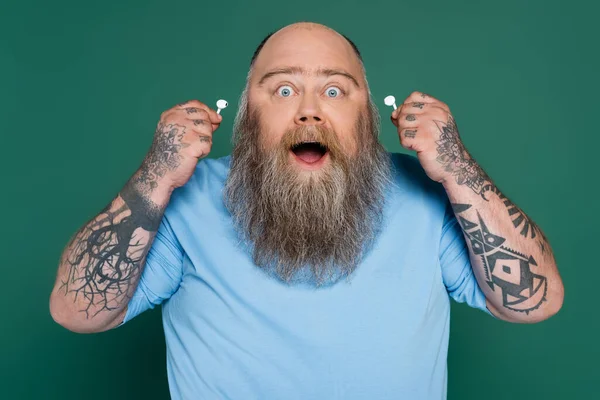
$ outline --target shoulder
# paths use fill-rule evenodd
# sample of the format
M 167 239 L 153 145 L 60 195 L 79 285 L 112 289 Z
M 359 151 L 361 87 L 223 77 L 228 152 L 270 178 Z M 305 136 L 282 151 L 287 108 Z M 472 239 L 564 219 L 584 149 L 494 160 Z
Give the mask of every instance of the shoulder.
M 407 191 L 430 192 L 439 196 L 444 193 L 443 186 L 439 183 L 434 181 L 429 178 L 419 162 L 418 158 L 412 155 L 401 153 L 394 153 L 388 152 L 392 165 L 392 174 L 395 185 L 401 190 Z
M 226 178 L 229 171 L 230 161 L 230 155 L 227 155 L 216 158 L 205 158 L 199 161 L 197 165 L 194 173 L 193 178 L 198 179 L 210 179 L 214 180 L 225 181 Z
M 206 158 L 199 161 L 192 176 L 186 184 L 176 189 L 173 193 L 168 208 L 176 208 L 182 212 L 192 210 L 200 205 L 210 206 L 214 207 L 221 208 L 221 200 L 222 192 L 229 170 L 230 156 L 226 155 L 218 158 Z

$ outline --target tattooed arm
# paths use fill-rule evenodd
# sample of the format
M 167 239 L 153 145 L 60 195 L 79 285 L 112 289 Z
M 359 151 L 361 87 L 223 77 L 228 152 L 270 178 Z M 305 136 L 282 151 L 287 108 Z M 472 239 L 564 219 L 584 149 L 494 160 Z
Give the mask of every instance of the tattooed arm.
M 456 124 L 448 106 L 444 103 L 424 93 L 414 91 L 391 116 L 392 122 L 396 125 L 403 147 L 417 152 L 417 156 L 424 170 L 431 179 L 443 184 L 469 248 L 471 265 L 479 285 L 486 297 L 488 309 L 499 318 L 514 322 L 539 322 L 557 313 L 562 306 L 564 289 L 550 245 L 539 227 L 519 208 L 501 193 L 492 181 L 467 151 L 460 138 Z
M 507 321 L 529 323 L 542 321 L 557 313 L 562 306 L 564 291 L 563 286 L 552 251 L 547 239 L 539 227 L 519 208 L 501 193 L 467 151 L 460 145 L 459 160 L 445 153 L 444 146 L 440 146 L 440 161 L 455 173 L 455 179 L 450 179 L 443 184 L 469 248 L 471 264 L 479 285 L 486 296 L 488 309 L 496 316 Z M 446 126 L 447 132 L 456 129 L 454 122 L 450 120 L 450 126 Z
M 86 224 L 71 238 L 62 255 L 55 285 L 50 298 L 50 309 L 54 320 L 68 329 L 81 333 L 98 332 L 113 328 L 120 323 L 126 312 L 126 306 L 136 288 L 144 266 L 146 256 L 150 248 L 170 197 L 171 191 L 168 187 L 157 187 L 151 191 L 144 189 L 144 172 L 142 168 L 124 187 L 116 198 L 94 218 Z
M 533 323 L 544 320 L 558 312 L 562 305 L 564 289 L 549 242 L 539 227 L 518 207 L 502 194 L 489 177 L 470 155 L 460 140 L 455 120 L 450 116 L 446 123 L 438 123 L 441 138 L 437 141 L 438 161 L 452 175 L 442 182 L 469 247 L 471 264 L 478 282 L 486 297 L 488 309 L 499 318 L 513 322 Z
M 129 300 L 136 290 L 145 262 L 173 190 L 185 184 L 191 178 L 199 159 L 210 153 L 213 133 L 219 126 L 222 117 L 204 104 L 196 100 L 190 100 L 165 111 L 161 116 L 151 147 L 140 168 L 127 183 L 116 198 L 73 236 L 63 251 L 54 288 L 50 298 L 50 311 L 55 321 L 72 331 L 84 333 L 104 331 L 117 326 L 124 318 Z

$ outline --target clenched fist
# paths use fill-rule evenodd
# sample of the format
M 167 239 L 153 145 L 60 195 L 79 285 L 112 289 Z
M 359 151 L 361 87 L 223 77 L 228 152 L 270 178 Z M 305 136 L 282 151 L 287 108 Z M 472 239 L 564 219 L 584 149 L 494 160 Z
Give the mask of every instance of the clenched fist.
M 444 103 L 422 92 L 413 92 L 405 100 L 391 115 L 391 121 L 397 128 L 401 144 L 406 149 L 416 151 L 421 165 L 427 174 L 432 180 L 443 183 L 455 178 L 460 185 L 468 182 L 469 186 L 480 184 L 479 171 L 478 165 L 469 154 L 461 141 L 456 124 L 448 106 Z
M 144 159 L 140 168 L 138 181 L 148 185 L 150 190 L 160 186 L 171 189 L 183 186 L 191 177 L 199 160 L 209 154 L 212 146 L 212 136 L 215 130 L 219 127 L 223 117 L 212 109 L 201 102 L 196 100 L 191 100 L 174 107 L 162 113 L 153 140 L 152 146 Z

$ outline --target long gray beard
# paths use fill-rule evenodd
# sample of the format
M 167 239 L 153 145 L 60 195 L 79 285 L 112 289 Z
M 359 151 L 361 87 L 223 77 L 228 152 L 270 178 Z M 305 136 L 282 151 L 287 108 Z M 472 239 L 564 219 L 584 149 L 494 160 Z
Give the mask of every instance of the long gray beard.
M 368 115 L 360 114 L 356 124 L 355 139 L 358 145 L 357 155 L 351 158 L 342 151 L 335 133 L 316 126 L 306 126 L 286 133 L 278 147 L 266 150 L 261 144 L 259 113 L 254 110 L 248 112 L 248 105 L 242 104 L 234 125 L 234 142 L 229 173 L 224 190 L 224 202 L 232 216 L 234 224 L 241 238 L 249 247 L 255 264 L 286 282 L 307 280 L 318 285 L 351 276 L 372 244 L 380 229 L 386 189 L 390 182 L 391 163 L 388 155 L 377 139 L 379 131 L 379 116 L 374 105 L 370 105 Z M 317 171 L 300 173 L 298 168 L 290 163 L 289 154 L 290 145 L 310 137 L 328 145 L 330 162 Z

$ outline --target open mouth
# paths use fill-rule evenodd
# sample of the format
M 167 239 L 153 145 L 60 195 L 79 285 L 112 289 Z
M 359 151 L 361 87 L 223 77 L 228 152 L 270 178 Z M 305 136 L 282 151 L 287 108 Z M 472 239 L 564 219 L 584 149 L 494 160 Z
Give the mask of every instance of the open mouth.
M 295 154 L 297 158 L 305 162 L 305 163 L 312 164 L 316 163 L 322 159 L 328 151 L 328 148 L 324 145 L 318 142 L 302 142 L 292 146 L 291 151 Z

